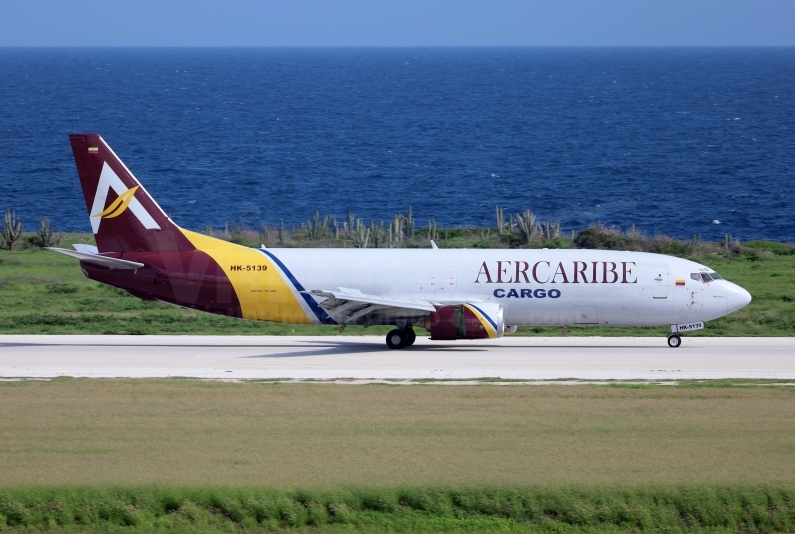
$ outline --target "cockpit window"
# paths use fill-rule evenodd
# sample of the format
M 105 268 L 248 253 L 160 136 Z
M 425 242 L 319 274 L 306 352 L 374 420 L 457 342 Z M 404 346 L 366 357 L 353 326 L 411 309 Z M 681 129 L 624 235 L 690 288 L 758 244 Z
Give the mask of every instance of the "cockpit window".
M 701 273 L 701 278 L 703 282 L 707 283 L 712 281 L 713 280 L 711 276 L 709 274 L 705 273 Z
M 713 272 L 709 275 L 715 280 L 721 280 L 722 278 L 718 273 L 714 272 Z
M 692 280 L 701 281 L 701 278 L 699 274 L 697 273 L 691 273 L 691 275 L 690 276 Z

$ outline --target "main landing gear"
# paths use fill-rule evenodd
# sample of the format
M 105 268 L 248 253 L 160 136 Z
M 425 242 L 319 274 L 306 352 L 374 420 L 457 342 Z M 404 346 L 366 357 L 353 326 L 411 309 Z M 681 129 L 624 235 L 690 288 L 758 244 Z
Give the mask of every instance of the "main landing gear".
M 669 335 L 667 340 L 668 342 L 669 347 L 673 348 L 677 348 L 682 345 L 681 344 L 681 338 L 680 336 L 676 334 L 671 334 L 673 335 Z
M 387 346 L 391 349 L 401 349 L 405 347 L 413 345 L 416 339 L 416 335 L 412 327 L 406 327 L 402 329 L 394 329 L 387 334 L 386 339 Z

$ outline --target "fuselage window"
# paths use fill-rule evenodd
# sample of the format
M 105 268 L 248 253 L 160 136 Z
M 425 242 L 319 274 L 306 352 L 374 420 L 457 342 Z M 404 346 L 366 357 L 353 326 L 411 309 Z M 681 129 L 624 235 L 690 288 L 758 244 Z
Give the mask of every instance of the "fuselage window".
M 713 280 L 711 276 L 709 274 L 705 273 L 701 273 L 701 277 L 703 282 L 706 283 L 710 282 Z
M 691 273 L 690 277 L 691 277 L 692 280 L 701 281 L 701 279 L 698 273 Z

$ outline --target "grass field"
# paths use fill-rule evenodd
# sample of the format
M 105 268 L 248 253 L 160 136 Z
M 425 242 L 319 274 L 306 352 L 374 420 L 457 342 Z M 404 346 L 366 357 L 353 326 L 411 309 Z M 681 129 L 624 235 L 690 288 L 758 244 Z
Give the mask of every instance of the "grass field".
M 264 334 L 335 335 L 337 326 L 298 326 L 258 323 L 211 315 L 155 302 L 143 302 L 122 291 L 85 279 L 76 260 L 58 254 L 33 248 L 15 251 L 0 250 L 0 333 L 14 334 L 33 333 L 128 334 Z M 728 257 L 715 253 L 700 260 L 748 290 L 755 299 L 749 306 L 731 315 L 709 323 L 707 329 L 687 335 L 778 336 L 795 336 L 795 255 L 784 245 L 762 244 L 761 248 L 750 248 L 740 255 Z M 574 328 L 566 335 L 665 335 L 666 328 Z M 527 328 L 519 328 L 518 335 L 560 336 L 560 328 Z M 384 334 L 392 327 L 375 327 L 368 329 L 356 326 L 345 330 L 343 335 Z M 91 242 L 91 235 L 68 234 L 61 245 L 68 247 L 70 242 Z
M 98 486 L 119 484 L 250 485 L 283 489 L 352 486 L 460 486 L 509 485 L 795 484 L 795 388 L 547 386 L 333 385 L 202 382 L 186 380 L 117 380 L 61 379 L 50 382 L 1 383 L 0 399 L 0 486 L 73 484 Z
M 197 532 L 238 530 L 384 531 L 650 532 L 792 532 L 795 528 L 795 388 L 766 385 L 733 388 L 731 382 L 664 386 L 458 386 L 424 385 L 404 386 L 203 382 L 187 380 L 88 380 L 60 379 L 49 382 L 0 382 L 0 528 L 50 531 L 62 528 L 104 533 L 108 528 L 137 531 L 172 530 Z

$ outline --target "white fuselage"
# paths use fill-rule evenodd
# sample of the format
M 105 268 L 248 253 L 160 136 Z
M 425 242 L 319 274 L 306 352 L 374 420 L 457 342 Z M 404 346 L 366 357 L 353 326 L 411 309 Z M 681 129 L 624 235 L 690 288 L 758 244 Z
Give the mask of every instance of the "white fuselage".
M 658 326 L 716 319 L 743 307 L 752 299 L 746 290 L 726 280 L 717 280 L 706 283 L 694 275 L 713 270 L 695 262 L 664 255 L 635 252 L 572 249 L 456 249 L 267 249 L 268 253 L 278 259 L 298 284 L 296 291 L 353 288 L 369 294 L 424 300 L 435 304 L 491 302 L 504 305 L 506 325 Z

